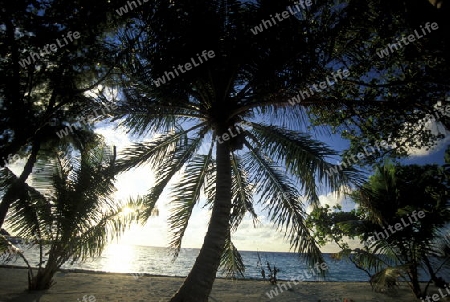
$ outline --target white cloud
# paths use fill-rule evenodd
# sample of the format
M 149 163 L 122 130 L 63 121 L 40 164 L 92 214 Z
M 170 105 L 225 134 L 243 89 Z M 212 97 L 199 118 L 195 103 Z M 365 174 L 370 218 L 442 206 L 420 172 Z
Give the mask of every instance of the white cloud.
M 439 111 L 437 108 L 433 115 L 429 115 L 415 124 L 405 123 L 404 126 L 404 131 L 405 137 L 411 132 L 411 128 L 413 128 L 412 131 L 418 131 L 422 127 L 424 127 L 424 130 L 430 130 L 432 135 L 444 135 L 444 138 L 438 141 L 434 146 L 429 149 L 425 147 L 419 148 L 411 147 L 411 144 L 406 143 L 408 155 L 413 157 L 426 156 L 439 150 L 450 143 L 450 133 L 441 123 L 436 120 L 436 116 L 438 118 L 444 114 L 449 115 L 449 111 L 447 110 L 443 111 L 442 107 Z M 408 138 L 403 138 L 405 139 L 400 140 L 400 144 L 406 142 Z M 414 137 L 408 139 L 410 140 L 414 140 Z M 450 108 L 450 105 L 445 106 L 449 108 Z

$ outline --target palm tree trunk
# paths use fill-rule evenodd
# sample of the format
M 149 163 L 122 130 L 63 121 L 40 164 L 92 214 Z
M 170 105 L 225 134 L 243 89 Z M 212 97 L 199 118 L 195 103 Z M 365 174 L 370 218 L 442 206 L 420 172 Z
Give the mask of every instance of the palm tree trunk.
M 211 218 L 207 233 L 204 239 L 204 243 L 192 269 L 188 276 L 179 290 L 171 300 L 171 302 L 207 302 L 216 276 L 216 273 L 220 264 L 220 259 L 223 252 L 229 226 L 231 207 L 231 174 L 229 146 L 227 141 L 217 145 L 216 154 L 217 168 L 216 191 L 213 209 Z
M 10 206 L 19 196 L 19 195 L 24 193 L 22 187 L 25 182 L 31 173 L 32 173 L 33 167 L 37 159 L 38 151 L 39 153 L 41 143 L 38 137 L 33 143 L 31 152 L 30 156 L 27 161 L 21 174 L 14 182 L 5 194 L 1 203 L 0 204 L 0 230 L 5 219 Z
M 44 268 L 40 268 L 37 273 L 36 275 L 31 278 L 31 282 L 29 279 L 28 291 L 38 291 L 43 290 L 50 289 L 54 282 L 53 281 L 53 277 L 57 270 L 57 268 L 53 266 L 47 266 Z
M 420 286 L 420 282 L 419 282 L 417 266 L 418 266 L 416 262 L 412 262 L 414 263 L 410 265 L 410 273 L 411 285 L 413 292 L 417 298 L 423 297 L 422 296 L 422 292 Z
M 31 282 L 29 279 L 28 289 L 31 291 L 36 291 L 50 289 L 53 284 L 53 278 L 59 267 L 57 263 L 57 257 L 51 249 L 49 253 L 49 257 L 47 261 L 46 266 L 43 268 L 39 266 L 37 274 L 31 278 Z

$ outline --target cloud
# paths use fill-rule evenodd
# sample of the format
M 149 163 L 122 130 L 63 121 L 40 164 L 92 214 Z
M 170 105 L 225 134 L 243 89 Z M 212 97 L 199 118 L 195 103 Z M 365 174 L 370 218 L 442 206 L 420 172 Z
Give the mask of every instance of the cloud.
M 450 143 L 450 131 L 448 131 L 442 123 L 436 120 L 436 117 L 439 118 L 444 114 L 448 116 L 450 115 L 449 104 L 444 111 L 441 107 L 435 107 L 436 111 L 432 115 L 428 115 L 424 118 L 420 120 L 415 124 L 407 123 L 404 124 L 404 132 L 405 138 L 401 139 L 399 143 L 406 143 L 408 155 L 412 157 L 427 156 L 437 151 L 446 146 Z M 426 132 L 426 130 L 430 131 L 432 135 L 436 136 L 441 135 L 445 136 L 434 144 L 431 148 L 426 147 L 418 148 L 412 147 L 411 144 L 407 143 L 407 140 L 414 140 L 414 137 L 406 138 L 411 131 L 415 132 L 419 131 L 422 127 Z
M 319 200 L 320 206 L 324 206 L 328 204 L 331 207 L 338 205 L 342 206 L 342 210 L 345 211 L 350 211 L 356 208 L 356 204 L 348 197 L 344 194 L 342 193 L 338 194 L 335 190 L 335 192 L 331 192 L 325 195 L 319 195 Z M 309 214 L 313 210 L 313 206 L 311 205 L 307 207 L 306 212 Z

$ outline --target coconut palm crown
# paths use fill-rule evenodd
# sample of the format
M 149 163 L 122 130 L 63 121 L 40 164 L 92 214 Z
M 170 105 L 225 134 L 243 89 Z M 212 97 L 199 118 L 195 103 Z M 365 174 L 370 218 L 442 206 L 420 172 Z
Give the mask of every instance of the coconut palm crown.
M 287 99 L 297 94 L 302 80 L 314 81 L 329 70 L 318 63 L 314 49 L 326 41 L 327 37 L 316 37 L 313 28 L 307 29 L 306 18 L 316 13 L 312 8 L 284 21 L 279 28 L 255 35 L 249 29 L 275 11 L 284 11 L 289 2 L 285 1 L 275 4 L 262 1 L 257 5 L 229 1 L 186 1 L 182 3 L 167 1 L 158 2 L 139 20 L 135 20 L 136 32 L 126 31 L 120 38 L 125 45 L 138 33 L 145 32 L 133 52 L 122 62 L 123 99 L 115 117 L 129 132 L 143 140 L 126 149 L 117 163 L 118 171 L 124 171 L 145 164 L 150 164 L 156 173 L 156 180 L 145 199 L 147 218 L 166 187 L 176 173 L 181 172 L 183 177 L 171 187 L 171 201 L 172 211 L 168 221 L 172 234 L 170 246 L 178 253 L 194 207 L 203 202 L 212 209 L 209 224 L 202 248 L 190 274 L 171 301 L 207 301 L 220 263 L 226 268 L 243 273 L 242 263 L 235 265 L 240 256 L 232 242 L 232 232 L 236 230 L 247 213 L 257 222 L 260 208 L 278 228 L 283 231 L 293 250 L 306 256 L 312 264 L 323 260 L 320 251 L 304 222 L 306 204 L 317 204 L 321 186 L 337 192 L 356 177 L 355 170 L 348 169 L 332 174 L 325 173 L 335 165 L 329 163 L 329 157 L 335 155 L 334 151 L 308 134 L 308 105 L 319 105 L 326 97 L 311 96 L 303 104 L 291 106 Z M 174 72 L 179 64 L 193 63 L 193 59 L 198 64 L 189 70 Z M 168 75 L 165 83 L 157 82 L 158 78 Z M 202 193 L 206 196 L 206 200 L 201 199 Z

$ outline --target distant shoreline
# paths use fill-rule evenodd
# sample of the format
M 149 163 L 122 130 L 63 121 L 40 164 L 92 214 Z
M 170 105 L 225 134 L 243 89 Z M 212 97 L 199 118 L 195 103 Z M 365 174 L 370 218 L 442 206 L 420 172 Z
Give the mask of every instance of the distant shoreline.
M 95 270 L 81 269 L 59 269 L 56 273 L 71 274 L 93 274 L 106 275 L 131 276 L 136 273 L 115 272 Z M 369 281 L 347 281 L 327 280 L 323 281 L 311 280 L 306 280 L 298 282 L 302 283 L 363 283 L 370 284 Z M 215 278 L 217 279 L 233 281 L 253 281 L 257 282 L 260 281 L 269 283 L 268 279 L 257 278 L 238 278 L 236 279 L 218 276 Z M 144 273 L 140 273 L 139 272 L 140 276 L 147 277 L 170 278 L 176 278 L 185 279 L 187 276 L 175 276 L 158 274 Z M 23 266 L 15 265 L 10 265 L 0 264 L 0 269 L 8 269 L 27 270 L 27 267 Z M 285 282 L 290 281 L 289 279 L 276 279 L 281 282 Z M 37 267 L 33 267 L 33 269 L 37 269 Z M 402 281 L 398 283 L 406 283 Z M 425 284 L 427 282 L 420 282 Z

